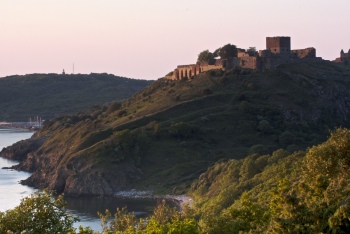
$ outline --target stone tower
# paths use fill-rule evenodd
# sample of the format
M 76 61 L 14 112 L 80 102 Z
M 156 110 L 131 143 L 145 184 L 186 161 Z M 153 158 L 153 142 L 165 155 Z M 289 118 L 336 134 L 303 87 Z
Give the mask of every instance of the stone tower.
M 287 55 L 286 56 L 290 55 L 291 45 L 291 38 L 289 37 L 267 37 L 266 40 L 266 49 L 271 51 L 272 54 L 278 54 L 281 56 Z

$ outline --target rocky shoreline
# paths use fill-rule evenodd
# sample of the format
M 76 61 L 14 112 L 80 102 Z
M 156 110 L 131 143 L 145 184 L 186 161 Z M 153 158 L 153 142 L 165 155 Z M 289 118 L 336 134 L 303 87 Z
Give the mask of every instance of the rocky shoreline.
M 144 199 L 164 199 L 168 201 L 172 202 L 175 204 L 182 210 L 184 206 L 188 206 L 192 208 L 194 200 L 189 196 L 185 194 L 181 195 L 169 195 L 171 194 L 163 195 L 157 195 L 155 194 L 151 191 L 141 191 L 134 189 L 127 191 L 121 191 L 114 194 L 115 197 L 125 198 Z

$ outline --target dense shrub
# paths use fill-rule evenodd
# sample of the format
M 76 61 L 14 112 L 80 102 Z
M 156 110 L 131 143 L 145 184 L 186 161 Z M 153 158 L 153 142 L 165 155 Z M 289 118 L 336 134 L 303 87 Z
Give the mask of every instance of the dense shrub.
M 121 107 L 121 103 L 119 102 L 115 102 L 113 103 L 108 107 L 107 112 L 109 114 L 110 114 L 120 109 Z
M 263 120 L 261 121 L 260 121 L 258 125 L 257 130 L 265 134 L 269 134 L 273 132 L 272 129 L 271 125 L 270 124 L 267 120 Z
M 213 93 L 210 89 L 206 88 L 207 89 L 203 89 L 202 92 L 204 95 L 209 95 Z
M 172 136 L 179 138 L 189 138 L 195 136 L 199 132 L 199 128 L 196 126 L 192 125 L 188 123 L 182 122 L 177 122 L 179 123 L 174 123 L 169 127 L 169 131 Z
M 62 196 L 58 196 L 55 200 L 52 193 L 44 191 L 45 192 L 36 192 L 32 195 L 23 199 L 19 205 L 13 209 L 5 211 L 4 213 L 0 212 L 0 233 L 26 233 L 30 234 L 45 233 L 67 233 L 73 230 L 73 223 L 78 220 L 72 217 L 65 209 L 65 203 Z
M 265 146 L 261 144 L 256 144 L 258 145 L 251 146 L 249 149 L 248 154 L 252 154 L 256 153 L 261 155 L 269 153 L 268 152 L 268 148 Z
M 284 132 L 279 136 L 279 141 L 281 145 L 286 147 L 287 146 L 293 144 L 294 144 L 296 139 L 294 134 L 288 131 Z
M 126 115 L 127 115 L 127 114 L 126 110 L 120 110 L 117 114 L 118 117 L 122 117 Z

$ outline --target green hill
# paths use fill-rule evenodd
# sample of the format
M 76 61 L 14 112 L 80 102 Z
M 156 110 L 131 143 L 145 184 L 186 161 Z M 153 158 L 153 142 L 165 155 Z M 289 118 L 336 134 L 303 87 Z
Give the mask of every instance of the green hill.
M 331 130 L 338 126 L 349 127 L 350 88 L 350 72 L 348 67 L 328 62 L 283 65 L 272 71 L 255 73 L 250 71 L 236 69 L 223 72 L 219 70 L 203 73 L 191 80 L 175 81 L 160 79 L 122 103 L 115 102 L 108 106 L 92 108 L 74 115 L 62 117 L 46 122 L 44 127 L 30 140 L 15 145 L 4 150 L 0 156 L 20 159 L 21 163 L 15 168 L 33 172 L 32 176 L 23 183 L 36 187 L 54 189 L 69 196 L 94 195 L 110 195 L 118 191 L 135 188 L 141 190 L 153 190 L 159 192 L 183 193 L 187 191 L 196 178 L 219 160 L 228 159 L 240 159 L 252 154 L 270 154 L 281 148 L 290 153 L 323 142 Z
M 350 163 L 350 130 L 340 128 L 332 133 L 328 140 L 305 151 L 299 151 L 291 154 L 281 149 L 269 154 L 261 156 L 254 154 L 240 160 L 229 160 L 218 162 L 204 173 L 193 183 L 190 193 L 195 198 L 196 204 L 194 208 L 196 218 L 201 228 L 202 233 L 346 233 L 350 232 L 350 205 L 348 200 L 350 193 L 350 175 L 349 171 Z
M 21 76 L 11 76 L 0 79 L 0 121 L 28 121 L 29 118 L 33 118 L 39 116 L 45 119 L 49 119 L 67 114 L 72 114 L 85 109 L 93 105 L 98 105 L 107 103 L 116 100 L 123 100 L 129 97 L 137 91 L 143 88 L 151 83 L 151 81 L 130 79 L 116 76 L 104 73 L 106 74 L 95 74 L 85 75 L 81 74 L 73 75 L 45 74 L 33 74 Z

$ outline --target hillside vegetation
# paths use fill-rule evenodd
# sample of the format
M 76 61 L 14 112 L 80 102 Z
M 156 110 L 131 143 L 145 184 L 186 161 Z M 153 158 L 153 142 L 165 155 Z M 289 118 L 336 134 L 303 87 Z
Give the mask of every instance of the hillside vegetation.
M 38 116 L 44 119 L 49 119 L 63 115 L 76 113 L 85 109 L 93 105 L 98 105 L 117 100 L 123 100 L 130 97 L 133 94 L 151 83 L 151 81 L 142 80 L 138 80 L 120 77 L 104 73 L 106 74 L 95 74 L 85 75 L 81 74 L 73 75 L 45 74 L 33 74 L 21 76 L 11 76 L 0 79 L 0 121 L 7 121 L 11 122 L 20 121 L 28 121 L 28 119 Z
M 328 62 L 283 65 L 272 71 L 260 73 L 236 69 L 225 72 L 219 70 L 203 73 L 191 80 L 175 81 L 160 79 L 122 103 L 115 102 L 108 106 L 95 107 L 74 115 L 62 117 L 46 122 L 44 127 L 29 140 L 4 149 L 0 156 L 22 160 L 16 169 L 31 171 L 34 174 L 23 183 L 36 187 L 53 189 L 69 196 L 94 195 L 112 195 L 117 191 L 130 189 L 151 190 L 162 193 L 184 193 L 189 189 L 193 181 L 209 167 L 217 163 L 219 172 L 221 167 L 241 165 L 248 171 L 238 172 L 248 179 L 253 175 L 249 170 L 252 163 L 262 170 L 268 163 L 265 159 L 261 159 L 261 166 L 256 155 L 272 155 L 276 160 L 299 150 L 304 150 L 325 140 L 331 130 L 338 126 L 349 127 L 350 91 L 350 72 L 348 67 Z M 193 194 L 205 194 L 208 186 L 201 180 L 192 185 Z M 239 184 L 238 190 L 232 196 L 239 197 L 241 192 L 253 186 L 249 184 Z M 248 155 L 246 165 L 241 161 L 220 161 L 230 159 L 240 160 Z M 203 204 L 203 210 L 210 209 L 210 205 Z M 231 200 L 221 205 L 227 208 Z M 221 207 L 214 212 L 220 214 Z M 293 157 L 299 158 L 298 152 Z
M 128 213 L 125 208 L 117 208 L 113 218 L 108 210 L 103 214 L 99 213 L 104 233 L 181 233 L 186 234 L 201 233 L 205 234 L 228 233 L 236 234 L 244 233 L 350 233 L 350 206 L 349 202 L 350 190 L 349 184 L 350 176 L 349 171 L 350 163 L 350 130 L 339 128 L 331 134 L 327 141 L 311 148 L 306 151 L 300 151 L 290 154 L 283 150 L 278 150 L 272 153 L 260 156 L 255 154 L 240 160 L 227 160 L 219 162 L 212 166 L 193 183 L 190 193 L 195 197 L 196 202 L 194 208 L 184 207 L 182 212 L 161 203 L 155 208 L 153 215 L 144 219 L 138 219 L 134 213 Z M 51 193 L 37 193 L 22 200 L 21 204 L 13 209 L 0 213 L 0 231 L 15 233 L 37 233 L 56 232 L 88 234 L 99 233 L 92 230 L 88 227 L 84 228 L 80 227 L 78 231 L 71 226 L 76 220 L 65 210 L 62 195 L 53 200 Z
M 328 140 L 321 144 L 310 148 L 306 151 L 300 151 L 290 154 L 282 150 L 276 151 L 269 155 L 253 155 L 241 160 L 230 160 L 223 162 L 219 162 L 209 169 L 192 185 L 191 192 L 197 202 L 194 209 L 203 233 L 346 233 L 350 233 L 350 206 L 349 202 L 350 190 L 349 184 L 350 176 L 349 171 L 350 163 L 350 131 L 346 129 L 338 129 L 331 134 Z

